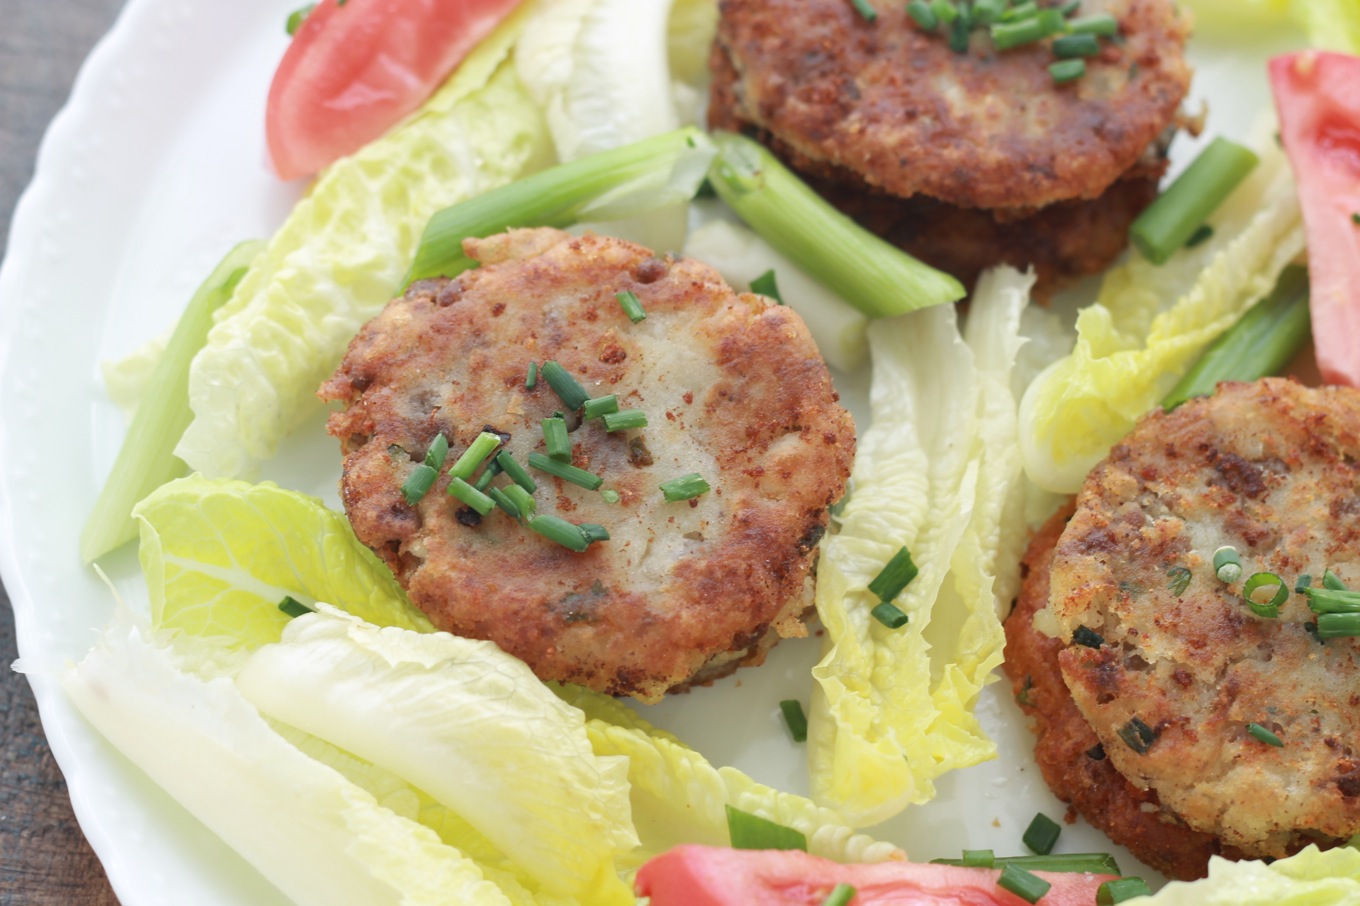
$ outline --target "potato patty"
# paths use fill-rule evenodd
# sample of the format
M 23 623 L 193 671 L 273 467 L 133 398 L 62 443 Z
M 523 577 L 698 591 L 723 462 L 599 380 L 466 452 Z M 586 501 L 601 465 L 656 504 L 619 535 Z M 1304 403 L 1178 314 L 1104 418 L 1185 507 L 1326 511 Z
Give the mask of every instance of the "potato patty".
M 831 505 L 842 496 L 854 452 L 853 424 L 804 325 L 794 312 L 757 295 L 734 293 L 713 270 L 694 260 L 656 257 L 647 249 L 621 240 L 538 229 L 467 241 L 465 250 L 483 265 L 453 280 L 418 282 L 362 329 L 335 375 L 318 391 L 321 398 L 346 404 L 327 424 L 345 450 L 343 500 L 357 536 L 383 557 L 418 605 L 440 629 L 495 642 L 530 665 L 540 677 L 652 701 L 671 688 L 759 661 L 779 637 L 806 634 L 801 618 L 811 601 L 811 562 Z M 603 478 L 618 500 L 535 471 L 537 512 L 605 526 L 612 537 L 578 554 L 540 536 L 497 509 L 482 518 L 447 495 L 447 468 L 417 506 L 406 504 L 399 489 L 441 431 L 450 441 L 449 464 L 486 428 L 505 437 L 504 447 L 521 463 L 544 448 L 541 420 L 566 407 L 542 378 L 526 389 L 529 363 L 558 361 L 594 397 L 617 394 L 621 408 L 644 410 L 648 426 L 609 434 L 598 418 L 581 421 L 569 412 L 573 464 Z M 666 502 L 658 485 L 697 471 L 713 490 L 689 501 Z M 647 314 L 632 324 L 615 296 L 634 292 Z
M 1344 840 L 1360 830 L 1360 638 L 1318 639 L 1315 613 L 1292 587 L 1305 574 L 1317 583 L 1328 568 L 1352 587 L 1360 587 L 1360 392 L 1343 387 L 1307 388 L 1287 379 L 1267 379 L 1251 384 L 1223 384 L 1213 397 L 1190 401 L 1171 413 L 1151 413 L 1090 473 L 1053 557 L 1049 611 L 1065 648 L 1057 655 L 1067 687 L 1113 764 L 1138 789 L 1155 791 L 1160 802 L 1188 825 L 1252 856 L 1282 856 L 1308 842 Z M 1275 619 L 1256 616 L 1243 599 L 1243 582 L 1255 572 L 1275 573 L 1292 591 Z M 1216 549 L 1233 546 L 1241 559 L 1241 578 L 1221 582 L 1211 564 Z M 1251 723 L 1273 732 L 1284 744 L 1278 748 L 1252 735 Z

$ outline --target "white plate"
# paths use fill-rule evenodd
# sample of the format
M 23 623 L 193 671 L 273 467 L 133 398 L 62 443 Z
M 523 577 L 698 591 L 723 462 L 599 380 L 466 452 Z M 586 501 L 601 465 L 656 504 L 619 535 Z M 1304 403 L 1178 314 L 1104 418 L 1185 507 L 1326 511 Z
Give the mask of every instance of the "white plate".
M 42 146 L 33 183 L 18 205 L 0 281 L 0 568 L 15 611 L 19 650 L 33 686 L 50 745 L 67 779 L 77 816 L 123 904 L 283 903 L 282 896 L 91 730 L 61 694 L 52 676 L 86 651 L 113 609 L 111 594 L 77 556 L 78 531 L 118 449 L 124 422 L 102 393 L 96 362 L 125 355 L 172 322 L 195 286 L 235 241 L 270 235 L 300 193 L 300 186 L 280 184 L 267 170 L 263 131 L 264 100 L 272 71 L 287 42 L 282 28 L 292 0 L 235 0 L 231 3 L 132 0 L 111 33 L 94 51 Z M 998 760 L 942 778 L 939 798 L 875 830 L 921 859 L 956 853 L 964 847 L 1020 852 L 1020 833 L 1037 810 L 1058 818 L 1065 810 L 1047 791 L 1032 762 L 1031 739 L 999 684 L 984 693 L 980 712 L 1003 753 Z M 789 741 L 777 713 L 779 699 L 806 696 L 816 643 L 785 643 L 766 666 L 646 710 L 647 716 L 699 748 L 715 763 L 733 765 L 766 783 L 801 793 L 807 790 L 800 750 Z M 1282 35 L 1277 48 L 1198 45 L 1196 96 L 1212 98 L 1210 129 L 1243 139 L 1255 115 L 1269 104 L 1261 59 L 1291 40 Z M 337 452 L 317 424 L 290 443 L 264 476 L 336 502 Z M 108 564 L 121 592 L 134 602 L 145 599 L 132 552 L 124 550 Z M 1107 850 L 1104 837 L 1080 823 L 1065 830 L 1060 851 Z M 1181 139 L 1174 154 L 1182 162 L 1195 146 Z M 1121 853 L 1127 872 L 1139 865 Z

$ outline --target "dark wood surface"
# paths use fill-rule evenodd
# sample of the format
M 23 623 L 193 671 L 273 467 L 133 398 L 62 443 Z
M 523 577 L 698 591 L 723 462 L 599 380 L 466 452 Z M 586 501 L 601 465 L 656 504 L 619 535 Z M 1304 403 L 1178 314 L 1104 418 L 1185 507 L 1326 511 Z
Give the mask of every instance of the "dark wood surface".
M 45 904 L 114 904 L 118 902 L 72 814 L 64 780 L 48 748 L 28 683 L 7 668 L 17 656 L 13 618 L 8 597 L 0 591 L 0 906 L 41 906 Z M 0 167 L 0 251 L 6 247 L 11 216 L 19 194 L 31 179 L 37 146 L 47 126 L 66 99 L 79 66 L 98 38 L 108 30 L 125 0 L 0 0 Z

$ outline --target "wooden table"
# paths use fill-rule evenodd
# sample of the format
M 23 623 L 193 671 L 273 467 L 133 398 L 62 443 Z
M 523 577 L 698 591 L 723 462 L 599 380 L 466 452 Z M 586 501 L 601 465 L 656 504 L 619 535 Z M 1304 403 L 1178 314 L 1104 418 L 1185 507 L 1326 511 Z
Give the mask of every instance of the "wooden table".
M 13 620 L 8 597 L 0 590 L 0 906 L 118 904 L 103 871 L 74 819 L 63 778 L 48 748 L 28 682 L 7 668 L 17 655 Z M 125 0 L 4 0 L 0 44 L 0 251 L 6 247 L 11 215 L 18 195 L 31 178 L 38 143 L 48 124 L 68 96 L 76 71 L 96 40 L 108 30 Z

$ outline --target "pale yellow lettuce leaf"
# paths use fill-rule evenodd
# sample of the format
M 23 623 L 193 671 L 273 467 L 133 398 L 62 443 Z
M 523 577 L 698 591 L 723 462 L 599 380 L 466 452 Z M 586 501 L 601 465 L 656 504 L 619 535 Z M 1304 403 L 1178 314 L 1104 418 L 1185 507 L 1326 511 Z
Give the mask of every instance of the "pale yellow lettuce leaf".
M 1210 859 L 1208 878 L 1190 882 L 1172 882 L 1152 897 L 1136 899 L 1137 906 L 1360 906 L 1360 850 L 1347 846 L 1320 852 L 1316 846 L 1309 846 L 1295 855 L 1269 863 L 1256 860 L 1233 862 L 1216 856 Z
M 165 484 L 138 505 L 133 514 L 141 526 L 140 557 L 150 597 L 152 622 L 157 629 L 179 630 L 197 636 L 223 636 L 248 649 L 277 640 L 290 619 L 277 606 L 288 595 L 307 606 L 323 600 L 376 624 L 431 631 L 427 618 L 411 605 L 389 569 L 355 537 L 346 516 L 329 510 L 316 499 L 272 485 L 208 479 L 196 475 Z
M 1284 267 L 1303 252 L 1305 237 L 1289 164 L 1273 141 L 1266 140 L 1257 150 L 1261 161 L 1252 173 L 1208 220 L 1215 233 L 1201 245 L 1177 251 L 1167 263 L 1157 267 L 1133 251 L 1128 261 L 1107 273 L 1097 301 L 1077 314 L 1077 342 L 1071 354 L 1050 366 L 1031 383 L 1022 399 L 1020 440 L 1026 475 L 1039 487 L 1059 493 L 1075 493 L 1089 471 L 1143 414 L 1154 408 L 1210 343 L 1271 290 Z
M 206 347 L 192 362 L 189 393 L 195 418 L 175 451 L 192 468 L 213 477 L 248 477 L 260 462 L 272 456 L 283 436 L 320 407 L 314 390 L 332 372 L 357 330 L 397 293 L 429 217 L 438 210 L 511 181 L 552 162 L 553 155 L 541 114 L 518 82 L 511 51 L 524 22 L 537 5 L 528 3 L 469 55 L 452 77 L 419 112 L 385 137 L 332 165 L 299 203 L 219 315 Z
M 1246 32 L 1264 36 L 1277 34 L 1293 25 L 1302 28 L 1312 47 L 1352 54 L 1360 54 L 1360 4 L 1353 0 L 1183 0 L 1183 4 L 1194 13 L 1197 32 L 1236 37 Z
M 1003 640 L 996 601 L 1008 601 L 1015 587 L 1023 513 L 1011 372 L 1020 345 L 1019 324 L 1033 278 L 1007 268 L 987 273 L 973 297 L 967 331 L 960 334 L 954 307 L 941 306 L 878 322 L 870 333 L 872 422 L 860 439 L 852 477 L 852 491 L 837 531 L 823 540 L 818 564 L 817 609 L 826 631 L 826 651 L 816 668 L 809 727 L 809 766 L 813 798 L 836 809 L 855 826 L 876 823 L 934 795 L 933 779 L 946 771 L 993 757 L 995 750 L 971 712 L 978 694 L 1001 658 Z M 883 626 L 869 613 L 877 601 L 866 588 L 894 554 L 906 546 L 921 571 L 895 602 L 910 617 L 907 625 L 895 630 Z

